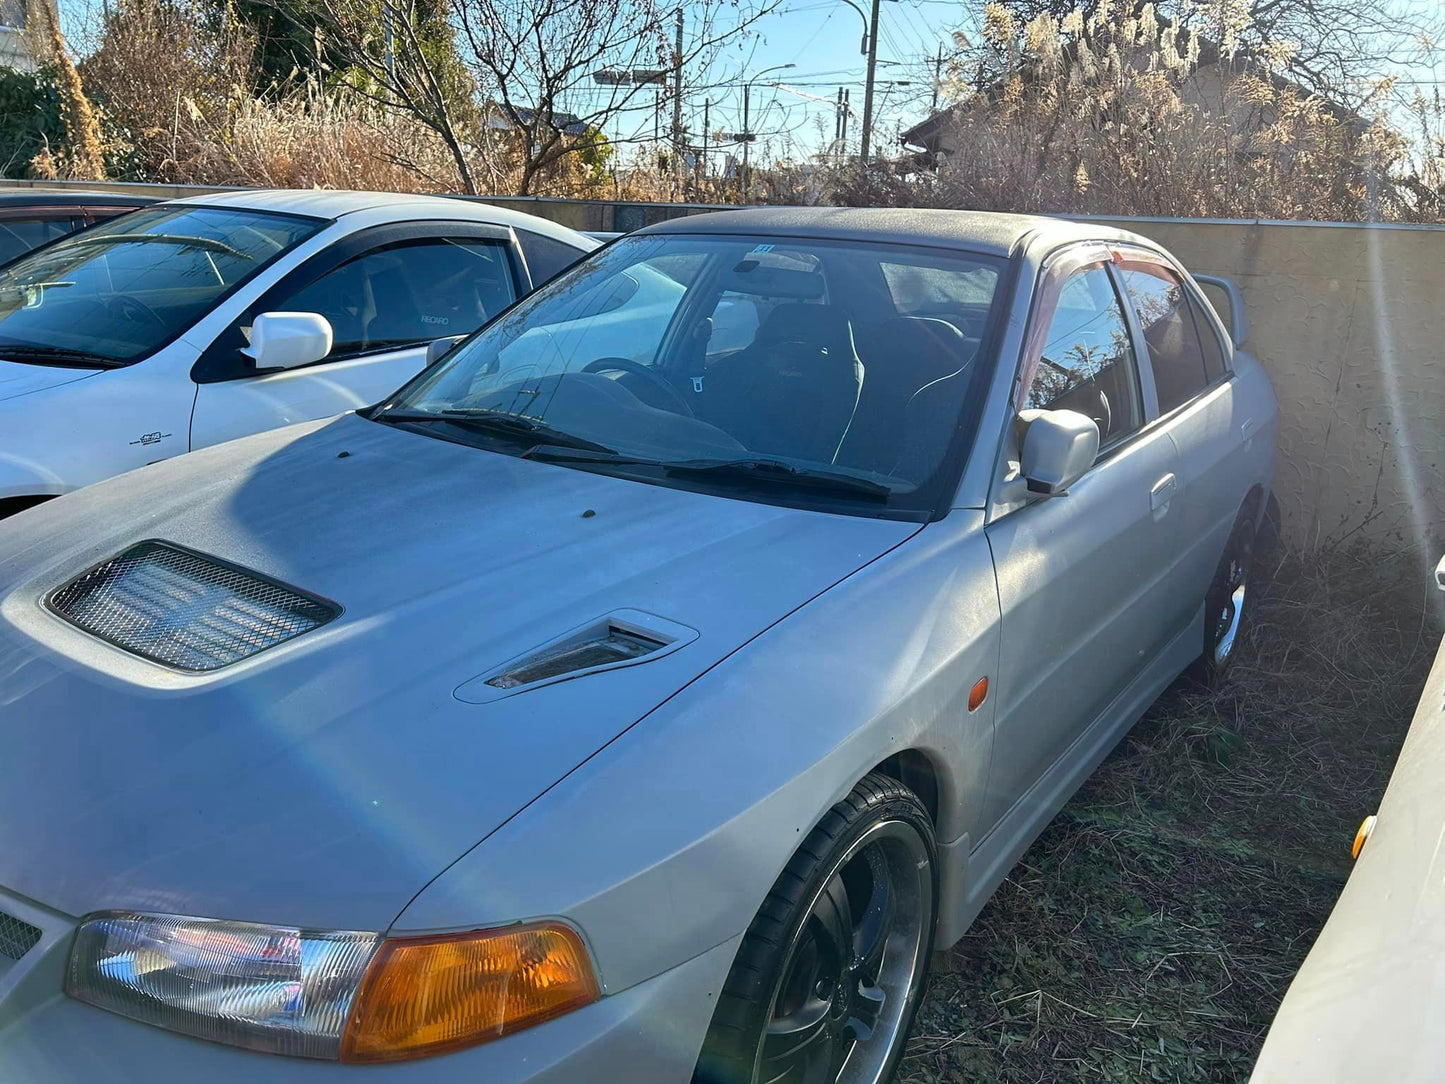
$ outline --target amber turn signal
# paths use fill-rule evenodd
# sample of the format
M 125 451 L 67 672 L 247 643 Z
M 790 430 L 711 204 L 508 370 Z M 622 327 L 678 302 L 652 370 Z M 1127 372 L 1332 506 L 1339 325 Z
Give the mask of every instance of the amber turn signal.
M 440 1054 L 490 1040 L 550 1019 L 596 1000 L 601 995 L 583 943 L 576 931 L 559 923 L 540 923 L 446 935 L 388 939 L 377 948 L 353 1006 L 343 1039 L 341 1061 L 383 1062 Z
M 1352 845 L 1352 858 L 1357 859 L 1362 851 L 1365 844 L 1372 833 L 1377 819 L 1375 815 L 1370 815 L 1364 819 L 1358 829 Z
M 975 683 L 970 692 L 968 702 L 968 710 L 972 712 L 982 705 L 987 696 L 988 688 L 988 677 L 982 677 Z

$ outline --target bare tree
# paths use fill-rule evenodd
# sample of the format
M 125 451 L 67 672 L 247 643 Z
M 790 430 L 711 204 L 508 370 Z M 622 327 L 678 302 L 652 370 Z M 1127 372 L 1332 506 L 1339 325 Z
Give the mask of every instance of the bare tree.
M 696 0 L 685 7 L 689 30 L 679 51 L 675 34 L 676 2 L 661 6 L 658 0 L 269 0 L 281 11 L 305 12 L 325 28 L 327 53 L 364 74 L 374 97 L 416 117 L 450 146 L 468 193 L 478 191 L 473 158 L 487 141 L 501 142 L 516 158 L 514 191 L 529 195 L 543 176 L 599 149 L 608 126 L 658 111 L 660 129 L 679 142 L 681 134 L 660 120 L 670 72 L 706 69 L 726 45 L 748 35 L 757 19 L 777 8 L 781 0 Z M 641 132 L 610 141 L 641 141 Z
M 263 0 L 297 25 L 313 28 L 318 56 L 347 70 L 351 89 L 381 105 L 412 116 L 441 139 L 451 154 L 465 193 L 479 192 L 474 165 L 476 114 L 469 75 L 457 56 L 447 0 Z
M 63 121 L 69 145 L 66 173 L 73 179 L 103 180 L 106 176 L 99 122 L 72 59 L 60 26 L 57 9 L 45 0 L 35 0 L 27 5 L 27 22 L 39 28 L 39 37 L 32 39 L 31 45 L 43 60 L 54 65 Z

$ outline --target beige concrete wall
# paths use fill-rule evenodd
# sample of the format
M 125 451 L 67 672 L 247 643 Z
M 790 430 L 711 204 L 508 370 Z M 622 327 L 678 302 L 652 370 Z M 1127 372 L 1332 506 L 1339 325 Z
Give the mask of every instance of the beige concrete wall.
M 1122 224 L 1163 244 L 1193 271 L 1229 276 L 1242 288 L 1251 325 L 1248 350 L 1262 361 L 1275 383 L 1281 414 L 1276 485 L 1288 540 L 1309 550 L 1344 538 L 1362 537 L 1424 551 L 1434 561 L 1445 547 L 1445 264 L 1445 229 L 1134 219 Z

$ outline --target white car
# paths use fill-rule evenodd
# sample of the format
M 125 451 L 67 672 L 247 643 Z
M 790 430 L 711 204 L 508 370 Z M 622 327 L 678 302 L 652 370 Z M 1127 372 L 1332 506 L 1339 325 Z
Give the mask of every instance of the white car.
M 594 247 L 597 241 L 536 217 L 460 200 L 379 193 L 248 191 L 161 203 L 54 242 L 0 270 L 0 517 L 95 481 L 189 451 L 295 422 L 326 417 L 379 400 L 422 369 L 430 342 L 465 335 Z

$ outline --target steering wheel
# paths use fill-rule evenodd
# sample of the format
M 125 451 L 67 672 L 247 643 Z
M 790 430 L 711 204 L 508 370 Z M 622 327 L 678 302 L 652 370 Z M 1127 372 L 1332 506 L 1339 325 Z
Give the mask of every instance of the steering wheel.
M 695 416 L 690 404 L 673 385 L 651 368 L 629 359 L 618 357 L 605 357 L 594 360 L 583 367 L 580 371 L 584 373 L 595 373 L 610 370 L 623 371 L 643 377 L 652 385 L 663 390 L 668 398 L 678 407 L 680 412 L 689 417 Z
M 147 320 L 163 330 L 168 329 L 168 325 L 153 309 L 131 296 L 118 293 L 104 303 L 106 312 L 136 322 Z

